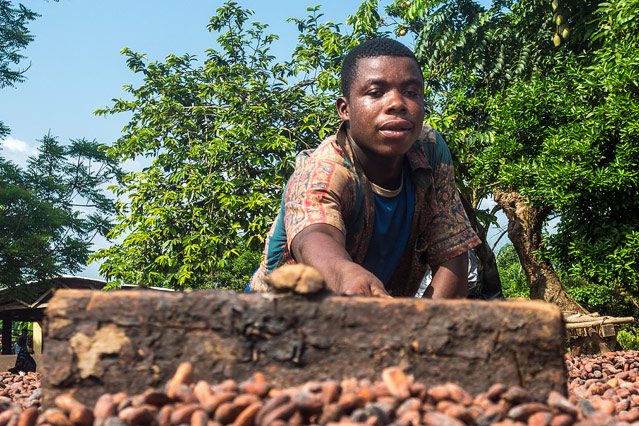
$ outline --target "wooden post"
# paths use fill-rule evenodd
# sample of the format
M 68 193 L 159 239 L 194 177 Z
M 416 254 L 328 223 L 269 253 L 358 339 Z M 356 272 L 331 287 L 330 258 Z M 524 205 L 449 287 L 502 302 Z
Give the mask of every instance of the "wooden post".
M 35 354 L 42 354 L 42 345 L 43 339 L 42 326 L 42 322 L 33 322 L 33 349 Z
M 378 381 L 384 367 L 400 366 L 428 386 L 448 382 L 459 383 L 471 393 L 485 392 L 492 383 L 524 386 L 535 400 L 544 400 L 551 389 L 566 394 L 566 369 L 564 361 L 564 328 L 561 313 L 556 306 L 542 302 L 522 301 L 507 302 L 459 300 L 436 301 L 410 298 L 383 299 L 379 298 L 253 294 L 218 291 L 175 292 L 58 290 L 48 304 L 45 337 L 43 396 L 50 403 L 57 394 L 71 391 L 81 402 L 92 403 L 104 392 L 126 391 L 130 394 L 165 385 L 181 361 L 190 361 L 194 368 L 194 378 L 217 382 L 230 377 L 241 382 L 261 370 L 275 386 L 291 386 L 314 380 L 353 377 Z

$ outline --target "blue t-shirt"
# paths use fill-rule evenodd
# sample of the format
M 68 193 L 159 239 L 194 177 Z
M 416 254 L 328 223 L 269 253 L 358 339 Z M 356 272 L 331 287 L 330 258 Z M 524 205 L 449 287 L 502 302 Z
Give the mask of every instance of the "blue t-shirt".
M 392 275 L 405 249 L 410 229 L 414 209 L 415 197 L 413 184 L 409 173 L 405 173 L 402 191 L 397 196 L 390 198 L 374 194 L 375 204 L 375 220 L 373 234 L 362 266 L 375 275 L 383 282 L 385 286 L 389 283 Z
M 402 191 L 395 197 L 384 197 L 374 193 L 375 207 L 375 223 L 372 237 L 362 266 L 380 279 L 386 287 L 406 247 L 413 214 L 415 198 L 413 184 L 409 173 L 404 173 L 404 179 Z M 250 284 L 246 286 L 245 291 L 250 291 Z

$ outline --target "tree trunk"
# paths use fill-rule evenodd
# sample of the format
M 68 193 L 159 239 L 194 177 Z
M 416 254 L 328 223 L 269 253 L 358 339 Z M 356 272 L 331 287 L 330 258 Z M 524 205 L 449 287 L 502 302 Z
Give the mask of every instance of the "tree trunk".
M 494 199 L 503 210 L 508 218 L 508 235 L 515 248 L 522 266 L 525 272 L 530 290 L 530 299 L 540 299 L 557 305 L 565 313 L 589 313 L 566 293 L 563 288 L 558 276 L 549 261 L 537 254 L 542 247 L 542 227 L 551 210 L 549 207 L 536 207 L 530 204 L 527 199 L 517 192 L 508 192 L 500 190 L 495 190 Z
M 470 221 L 471 225 L 478 235 L 482 242 L 482 244 L 475 248 L 475 253 L 483 269 L 483 283 L 481 292 L 482 296 L 489 300 L 496 299 L 504 299 L 495 255 L 487 241 L 487 231 L 477 219 L 474 208 L 466 197 L 460 192 L 460 198 L 465 211 Z

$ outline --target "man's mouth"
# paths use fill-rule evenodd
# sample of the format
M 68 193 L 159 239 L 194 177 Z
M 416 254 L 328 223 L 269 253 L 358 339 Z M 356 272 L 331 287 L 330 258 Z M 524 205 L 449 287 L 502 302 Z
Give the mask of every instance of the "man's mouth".
M 413 127 L 412 123 L 405 120 L 394 120 L 385 123 L 379 127 L 380 132 L 381 132 L 388 137 L 400 137 L 411 131 Z

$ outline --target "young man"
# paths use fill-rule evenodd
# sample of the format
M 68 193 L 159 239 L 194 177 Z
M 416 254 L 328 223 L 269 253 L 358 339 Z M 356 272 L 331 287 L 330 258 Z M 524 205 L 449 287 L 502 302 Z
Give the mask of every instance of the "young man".
M 251 280 L 250 289 L 266 292 L 265 276 L 280 265 L 297 262 L 313 266 L 322 274 L 329 289 L 339 293 L 382 296 L 414 296 L 429 265 L 436 272 L 423 297 L 441 298 L 464 297 L 467 293 L 467 251 L 480 243 L 467 219 L 456 190 L 450 153 L 442 137 L 431 127 L 423 127 L 424 111 L 424 79 L 413 52 L 397 41 L 386 39 L 374 39 L 363 43 L 351 51 L 344 59 L 341 78 L 342 94 L 335 104 L 343 122 L 337 134 L 324 141 L 317 149 L 301 153 L 297 158 L 295 170 L 286 187 L 279 214 L 267 237 L 264 259 Z

